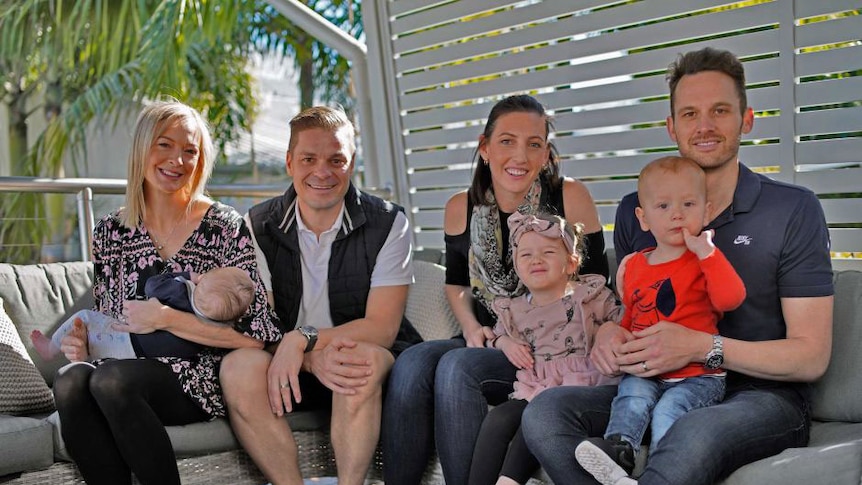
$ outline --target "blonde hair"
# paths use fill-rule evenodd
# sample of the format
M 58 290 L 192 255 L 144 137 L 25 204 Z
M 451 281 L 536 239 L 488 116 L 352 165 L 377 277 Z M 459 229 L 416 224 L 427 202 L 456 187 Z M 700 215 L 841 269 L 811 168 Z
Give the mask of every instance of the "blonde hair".
M 667 156 L 649 162 L 640 172 L 637 185 L 638 191 L 638 197 L 641 201 L 648 196 L 646 185 L 646 180 L 651 177 L 669 173 L 677 174 L 687 170 L 692 171 L 695 175 L 702 190 L 702 194 L 706 195 L 706 176 L 704 170 L 694 161 L 688 158 L 675 156 Z
M 213 168 L 215 151 L 209 130 L 206 122 L 197 110 L 176 100 L 156 101 L 146 105 L 138 116 L 128 159 L 128 172 L 125 199 L 125 207 L 121 213 L 121 223 L 128 228 L 139 226 L 146 214 L 146 208 L 143 189 L 147 158 L 154 142 L 168 126 L 177 121 L 190 121 L 194 126 L 194 134 L 198 140 L 199 156 L 198 163 L 192 179 L 189 201 L 205 199 L 204 190 Z M 186 210 L 190 211 L 193 204 L 189 203 Z
M 320 128 L 328 131 L 335 132 L 342 128 L 349 128 L 350 132 L 350 146 L 353 154 L 355 155 L 356 149 L 355 139 L 356 135 L 356 128 L 341 108 L 334 108 L 326 106 L 315 106 L 304 110 L 291 119 L 289 123 L 291 132 L 289 142 L 288 152 L 292 152 L 298 141 L 298 135 L 303 131 L 316 128 Z
M 202 274 L 193 294 L 194 305 L 209 319 L 221 322 L 226 321 L 234 321 L 246 313 L 254 298 L 254 285 L 248 273 L 238 267 L 224 267 L 214 269 Z

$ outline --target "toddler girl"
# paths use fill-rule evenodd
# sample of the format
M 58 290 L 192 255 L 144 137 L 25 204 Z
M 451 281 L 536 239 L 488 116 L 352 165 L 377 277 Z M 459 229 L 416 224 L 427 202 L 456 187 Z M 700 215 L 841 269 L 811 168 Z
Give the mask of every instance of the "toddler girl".
M 615 384 L 617 379 L 603 376 L 588 358 L 597 329 L 606 321 L 619 321 L 622 312 L 612 293 L 605 285 L 605 278 L 599 275 L 577 275 L 583 252 L 582 226 L 573 227 L 560 217 L 544 214 L 529 215 L 516 213 L 508 218 L 514 266 L 520 280 L 519 289 L 512 298 L 497 298 L 492 304 L 499 318 L 494 330 L 495 337 L 486 341 L 486 346 L 500 349 L 518 369 L 511 399 L 491 410 L 483 423 L 474 452 L 469 481 L 470 485 L 526 483 L 539 464 L 527 448 L 520 431 L 521 413 L 531 399 L 545 389 L 563 385 L 592 385 Z

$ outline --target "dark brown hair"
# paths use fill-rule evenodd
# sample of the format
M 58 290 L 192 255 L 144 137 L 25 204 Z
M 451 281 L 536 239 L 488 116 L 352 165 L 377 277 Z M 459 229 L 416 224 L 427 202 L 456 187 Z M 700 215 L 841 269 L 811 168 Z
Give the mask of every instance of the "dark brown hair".
M 740 109 L 743 115 L 747 108 L 746 86 L 744 68 L 742 64 L 734 54 L 729 51 L 706 47 L 700 50 L 679 54 L 675 62 L 669 64 L 666 76 L 670 90 L 671 117 L 674 117 L 675 90 L 682 77 L 686 75 L 691 75 L 706 71 L 715 71 L 723 73 L 730 77 L 734 82 L 740 103 Z
M 475 166 L 474 173 L 468 195 L 473 205 L 487 205 L 485 194 L 492 184 L 492 178 L 490 168 L 486 166 L 479 152 L 479 148 L 491 138 L 498 119 L 504 115 L 517 112 L 535 113 L 544 119 L 546 131 L 545 135 L 546 141 L 553 128 L 553 123 L 550 115 L 546 113 L 544 106 L 533 97 L 528 95 L 512 95 L 496 103 L 490 113 L 483 132 L 483 139 L 472 156 Z M 560 180 L 559 157 L 556 147 L 552 142 L 548 142 L 549 152 L 549 159 L 542 171 L 548 181 L 553 188 L 558 188 L 561 184 Z

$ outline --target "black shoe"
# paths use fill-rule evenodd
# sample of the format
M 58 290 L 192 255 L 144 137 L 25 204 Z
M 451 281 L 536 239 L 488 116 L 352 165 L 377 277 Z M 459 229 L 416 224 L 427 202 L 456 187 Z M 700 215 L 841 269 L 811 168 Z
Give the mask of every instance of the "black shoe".
M 603 485 L 617 485 L 638 483 L 630 478 L 635 465 L 635 455 L 632 446 L 627 442 L 614 435 L 610 439 L 590 438 L 580 443 L 575 452 L 579 464 Z

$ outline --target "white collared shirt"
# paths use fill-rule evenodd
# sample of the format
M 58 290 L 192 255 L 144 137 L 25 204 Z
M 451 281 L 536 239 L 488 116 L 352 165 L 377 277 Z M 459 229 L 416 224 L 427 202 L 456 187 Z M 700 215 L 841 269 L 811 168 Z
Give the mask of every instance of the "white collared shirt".
M 303 292 L 296 326 L 306 324 L 313 325 L 318 328 L 331 328 L 333 325 L 330 312 L 328 285 L 329 261 L 332 245 L 342 227 L 345 208 L 344 203 L 334 224 L 318 238 L 302 221 L 298 203 L 296 209 L 297 215 L 295 219 L 301 258 Z M 372 274 L 370 287 L 408 285 L 413 283 L 412 248 L 412 241 L 407 218 L 402 212 L 398 212 L 386 240 L 379 253 Z M 252 231 L 255 248 L 255 252 L 260 276 L 268 293 L 272 294 L 272 273 Z M 245 214 L 244 218 L 248 228 L 252 227 L 249 215 Z

